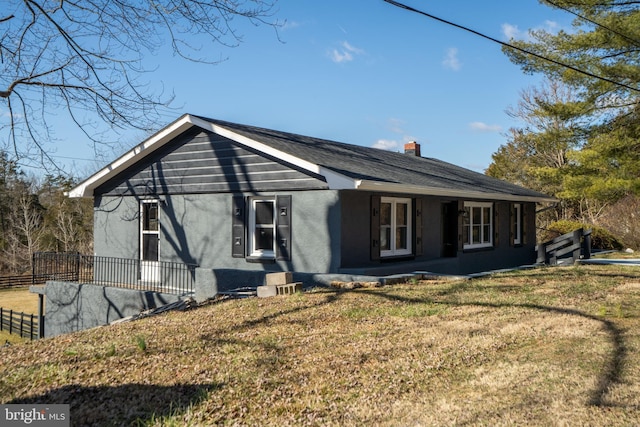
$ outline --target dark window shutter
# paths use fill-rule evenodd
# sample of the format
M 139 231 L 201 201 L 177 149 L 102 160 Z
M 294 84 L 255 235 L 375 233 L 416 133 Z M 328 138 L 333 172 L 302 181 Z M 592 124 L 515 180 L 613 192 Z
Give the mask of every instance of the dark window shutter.
M 423 254 L 423 226 L 424 222 L 423 213 L 423 200 L 420 198 L 416 198 L 414 201 L 414 225 L 415 229 L 414 246 L 414 254 L 418 256 Z
M 509 238 L 510 246 L 514 246 L 515 244 L 515 237 L 517 233 L 516 227 L 517 225 L 516 211 L 513 203 L 511 204 L 510 205 L 510 234 Z
M 380 208 L 381 200 L 380 196 L 372 196 L 371 199 L 370 226 L 370 255 L 372 260 L 380 260 Z
M 493 247 L 498 247 L 499 245 L 499 240 L 500 236 L 499 229 L 500 228 L 499 213 L 498 203 L 494 203 L 493 206 L 494 215 L 493 220 L 493 224 L 494 238 Z
M 276 201 L 277 208 L 276 211 L 276 260 L 291 260 L 291 248 L 292 244 L 291 237 L 292 198 L 289 194 L 288 196 L 277 196 Z
M 463 252 L 464 248 L 464 233 L 469 231 L 465 230 L 464 223 L 464 216 L 459 214 L 457 217 L 458 225 L 458 250 Z M 464 201 L 459 199 L 458 203 L 458 207 L 457 212 L 464 212 L 465 210 Z
M 242 196 L 234 196 L 232 206 L 232 239 L 231 243 L 232 247 L 232 257 L 239 258 L 244 258 L 246 251 L 246 209 L 245 198 Z
M 521 219 L 522 223 L 521 225 L 522 233 L 521 238 L 522 244 L 527 244 L 529 241 L 529 212 L 532 206 L 535 206 L 528 203 L 523 203 L 521 206 Z M 535 240 L 535 231 L 533 234 Z

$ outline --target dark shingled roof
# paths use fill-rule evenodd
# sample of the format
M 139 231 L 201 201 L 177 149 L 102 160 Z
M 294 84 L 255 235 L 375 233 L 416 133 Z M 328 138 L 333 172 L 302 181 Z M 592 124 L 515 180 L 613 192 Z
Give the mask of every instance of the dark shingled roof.
M 445 162 L 433 158 L 419 157 L 412 155 L 333 141 L 290 133 L 201 117 L 199 118 L 281 151 L 354 179 L 462 191 L 529 197 L 550 200 L 550 196 Z

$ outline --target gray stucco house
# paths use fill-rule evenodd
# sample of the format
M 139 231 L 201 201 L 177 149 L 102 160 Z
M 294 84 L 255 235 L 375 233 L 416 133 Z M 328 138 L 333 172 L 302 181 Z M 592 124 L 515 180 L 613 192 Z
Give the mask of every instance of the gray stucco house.
M 78 185 L 68 196 L 94 198 L 94 246 L 96 255 L 142 260 L 150 271 L 158 260 L 196 264 L 209 273 L 213 288 L 220 290 L 248 285 L 261 285 L 264 273 L 289 270 L 303 279 L 315 274 L 371 275 L 377 276 L 418 271 L 445 273 L 466 273 L 535 263 L 535 205 L 555 201 L 549 196 L 434 159 L 421 157 L 419 144 L 406 144 L 404 154 L 205 118 L 186 114 Z

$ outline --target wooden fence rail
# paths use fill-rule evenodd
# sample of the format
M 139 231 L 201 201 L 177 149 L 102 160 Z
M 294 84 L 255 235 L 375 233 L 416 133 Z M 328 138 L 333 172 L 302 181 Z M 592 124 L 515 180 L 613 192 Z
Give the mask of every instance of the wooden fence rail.
M 9 276 L 0 276 L 0 289 L 5 289 L 13 287 L 28 286 L 35 284 L 44 284 L 44 280 L 34 280 L 34 276 L 30 275 L 13 275 Z
M 537 263 L 554 265 L 558 264 L 563 260 L 571 259 L 574 263 L 582 257 L 586 259 L 590 258 L 591 250 L 591 230 L 579 229 L 565 234 L 545 243 L 536 246 L 537 254 Z
M 38 339 L 39 335 L 38 320 L 38 315 L 30 314 L 4 309 L 0 306 L 0 331 L 6 331 L 10 334 L 17 334 L 24 338 L 28 338 L 32 340 Z

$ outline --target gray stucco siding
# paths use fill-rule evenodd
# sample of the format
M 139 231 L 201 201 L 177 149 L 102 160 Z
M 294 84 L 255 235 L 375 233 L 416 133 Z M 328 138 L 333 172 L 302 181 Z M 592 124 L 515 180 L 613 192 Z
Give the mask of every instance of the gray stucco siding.
M 45 328 L 45 337 L 50 337 L 104 325 L 129 316 L 137 315 L 143 311 L 179 301 L 180 297 L 176 295 L 158 293 L 76 283 L 49 281 L 42 292 L 46 297 Z
M 523 204 L 529 214 L 523 218 L 527 235 L 522 244 L 513 246 L 511 238 L 511 202 L 494 202 L 495 215 L 493 247 L 467 251 L 460 246 L 454 257 L 443 258 L 443 203 L 450 203 L 453 199 L 419 196 L 422 201 L 422 254 L 398 260 L 372 260 L 370 250 L 370 213 L 372 192 L 318 190 L 313 191 L 277 191 L 247 194 L 231 193 L 171 195 L 165 196 L 160 203 L 160 260 L 195 264 L 211 270 L 215 286 L 220 290 L 231 287 L 260 285 L 265 273 L 277 271 L 290 271 L 302 273 L 340 273 L 348 270 L 359 271 L 363 274 L 375 274 L 375 270 L 401 272 L 420 270 L 447 273 L 468 273 L 533 263 L 535 259 L 535 203 Z M 235 259 L 232 255 L 233 198 L 240 195 L 244 197 L 289 195 L 292 199 L 291 236 L 291 259 L 286 261 L 266 260 L 254 262 L 247 257 Z M 131 196 L 106 196 L 98 199 L 101 204 L 95 208 L 95 249 L 97 255 L 139 259 L 139 208 L 140 198 Z M 462 229 L 458 229 L 458 242 L 461 242 Z
M 374 274 L 378 272 L 385 274 L 422 270 L 443 273 L 469 273 L 518 266 L 535 262 L 535 213 L 535 203 L 521 203 L 529 213 L 522 220 L 527 222 L 523 226 L 527 233 L 521 244 L 513 245 L 511 235 L 511 202 L 484 200 L 493 203 L 495 213 L 494 218 L 493 243 L 491 247 L 471 250 L 462 248 L 461 216 L 458 218 L 457 243 L 458 249 L 453 257 L 443 257 L 444 232 L 443 205 L 453 202 L 461 203 L 465 200 L 427 196 L 386 194 L 383 196 L 418 199 L 422 200 L 422 251 L 413 251 L 420 254 L 400 258 L 396 260 L 387 258 L 378 260 L 372 259 L 370 250 L 371 228 L 371 199 L 374 193 L 342 191 L 342 212 L 341 223 L 343 231 L 341 239 L 343 249 L 341 260 L 342 271 L 359 272 L 363 274 Z
M 232 258 L 232 227 L 233 197 L 240 195 L 229 193 L 173 195 L 166 196 L 159 202 L 160 218 L 159 260 L 195 264 L 201 267 L 216 270 L 221 282 L 216 284 L 219 289 L 242 286 L 260 286 L 263 273 L 277 271 L 292 271 L 310 273 L 327 272 L 337 272 L 340 264 L 340 201 L 338 192 L 331 190 L 254 193 L 243 196 L 267 196 L 290 195 L 292 199 L 291 259 L 286 261 L 266 260 L 262 262 L 252 262 L 247 258 Z M 139 259 L 139 198 L 131 196 L 106 196 L 99 199 L 102 204 L 95 209 L 95 221 L 94 236 L 96 255 Z M 232 280 L 236 283 L 223 283 Z
M 535 262 L 536 255 L 535 250 L 535 215 L 527 215 L 524 219 L 528 222 L 522 226 L 527 232 L 528 236 L 520 245 L 513 245 L 511 231 L 511 202 L 494 202 L 495 217 L 493 247 L 476 250 L 463 250 L 457 254 L 460 259 L 459 273 L 470 273 L 482 271 L 486 271 L 531 264 Z M 521 203 L 527 206 L 528 210 L 535 212 L 535 203 Z
M 94 206 L 94 251 L 97 256 L 139 259 L 139 197 L 104 196 L 96 199 L 96 206 Z
M 384 262 L 394 262 L 389 260 L 372 260 L 370 251 L 371 231 L 370 223 L 371 219 L 371 198 L 376 193 L 352 191 L 342 191 L 342 203 L 343 207 L 341 221 L 343 232 L 341 238 L 343 250 L 341 262 L 341 268 L 366 267 L 375 267 Z M 405 257 L 418 261 L 432 259 L 440 257 L 441 249 L 441 223 L 440 219 L 441 205 L 441 199 L 425 196 L 389 194 L 383 194 L 387 197 L 409 198 L 413 200 L 420 199 L 422 203 L 422 213 L 420 217 L 422 221 L 422 255 Z M 417 224 L 413 224 L 412 236 L 413 238 Z

